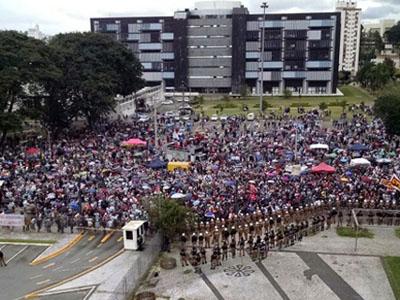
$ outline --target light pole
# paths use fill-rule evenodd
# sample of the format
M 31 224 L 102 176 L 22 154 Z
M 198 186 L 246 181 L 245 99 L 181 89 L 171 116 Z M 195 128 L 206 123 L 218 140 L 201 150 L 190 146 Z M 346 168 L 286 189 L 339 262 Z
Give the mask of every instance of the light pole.
M 260 65 L 260 111 L 261 115 L 263 111 L 263 100 L 264 86 L 263 88 L 264 80 L 263 76 L 264 64 L 264 59 L 265 39 L 265 30 L 266 10 L 269 6 L 268 6 L 267 2 L 263 2 L 261 6 L 262 9 L 263 7 L 263 22 L 261 27 L 260 25 L 261 35 L 261 44 Z

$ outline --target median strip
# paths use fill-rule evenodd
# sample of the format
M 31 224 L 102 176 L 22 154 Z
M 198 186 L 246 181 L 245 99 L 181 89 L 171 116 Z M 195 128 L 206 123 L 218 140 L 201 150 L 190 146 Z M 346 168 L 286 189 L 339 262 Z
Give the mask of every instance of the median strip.
M 31 263 L 31 265 L 37 265 L 45 262 L 58 256 L 67 251 L 77 244 L 83 238 L 84 234 L 82 231 L 79 235 L 78 235 L 65 245 L 59 249 L 45 256 L 38 259 L 33 260 Z

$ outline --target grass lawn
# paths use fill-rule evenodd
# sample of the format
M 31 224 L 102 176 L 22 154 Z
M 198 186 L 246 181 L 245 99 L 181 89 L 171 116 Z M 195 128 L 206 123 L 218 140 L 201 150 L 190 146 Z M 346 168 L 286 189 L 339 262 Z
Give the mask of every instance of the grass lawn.
M 396 299 L 400 300 L 400 257 L 385 257 L 383 258 L 384 264 L 384 268 L 388 277 L 389 281 L 391 285 Z
M 35 244 L 53 244 L 57 242 L 54 240 L 38 240 L 20 239 L 0 239 L 0 243 L 18 243 Z
M 350 227 L 338 227 L 336 231 L 339 236 L 345 237 L 349 237 L 356 238 L 357 234 L 356 230 Z M 368 238 L 372 239 L 374 236 L 374 234 L 370 231 L 369 230 L 364 228 L 360 228 L 358 235 L 359 238 Z
M 282 97 L 263 97 L 271 107 L 267 110 L 270 112 L 273 111 L 276 113 L 282 113 L 285 107 L 289 107 L 294 104 L 301 104 L 306 106 L 305 109 L 310 110 L 314 108 L 318 108 L 319 104 L 323 102 L 327 104 L 346 100 L 348 105 L 357 104 L 363 102 L 368 105 L 372 104 L 374 98 L 365 91 L 357 87 L 349 86 L 343 86 L 339 88 L 345 96 L 341 97 L 339 96 L 329 97 L 314 96 L 304 97 L 293 96 L 289 99 L 285 99 Z M 235 115 L 245 114 L 242 110 L 242 105 L 244 104 L 248 106 L 250 112 L 259 112 L 259 97 L 248 97 L 244 99 L 232 99 L 230 102 L 234 103 L 237 107 L 233 108 L 224 108 L 220 115 Z M 205 100 L 204 104 L 202 105 L 202 109 L 205 114 L 209 116 L 216 113 L 219 109 L 214 106 L 225 102 L 218 100 Z M 338 119 L 342 112 L 342 107 L 336 106 L 328 106 L 332 113 L 331 118 L 334 119 Z M 293 106 L 290 111 L 293 116 L 297 116 L 297 109 Z M 200 112 L 201 108 L 199 107 L 195 111 Z
M 398 238 L 400 238 L 400 228 L 396 228 L 398 229 L 395 229 L 395 233 Z

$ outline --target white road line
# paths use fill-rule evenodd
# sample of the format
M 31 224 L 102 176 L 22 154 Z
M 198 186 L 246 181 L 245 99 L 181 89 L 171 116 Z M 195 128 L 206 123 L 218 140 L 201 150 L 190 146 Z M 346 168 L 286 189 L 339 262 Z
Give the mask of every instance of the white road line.
M 97 257 L 95 257 L 89 260 L 90 263 L 93 262 L 99 258 Z
M 40 282 L 38 282 L 35 284 L 40 285 L 50 282 L 50 279 L 45 280 Z
M 4 245 L 0 247 L 0 251 L 1 250 L 7 246 L 8 245 Z
M 43 267 L 43 269 L 46 269 L 51 267 L 55 265 L 54 261 L 53 263 L 51 263 Z
M 36 279 L 44 276 L 41 274 L 37 275 L 32 277 L 30 277 L 30 280 Z
M 71 264 L 75 263 L 81 260 L 79 259 L 81 258 L 78 258 L 76 259 L 72 261 L 71 260 Z
M 58 267 L 52 270 L 54 271 L 61 270 L 59 269 L 63 268 L 63 266 L 59 266 L 61 267 Z
M 17 256 L 29 247 L 30 246 L 26 246 L 23 248 L 13 256 L 7 261 L 6 262 L 7 264 L 11 261 Z
M 87 251 L 86 256 L 87 256 L 91 254 L 94 250 L 92 250 L 88 252 Z

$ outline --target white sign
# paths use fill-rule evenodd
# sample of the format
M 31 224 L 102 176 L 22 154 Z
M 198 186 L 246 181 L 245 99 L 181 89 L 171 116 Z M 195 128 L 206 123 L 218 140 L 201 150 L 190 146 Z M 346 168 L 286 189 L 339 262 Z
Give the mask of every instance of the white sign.
M 0 214 L 0 226 L 7 226 L 20 227 L 24 226 L 24 215 L 16 214 Z

